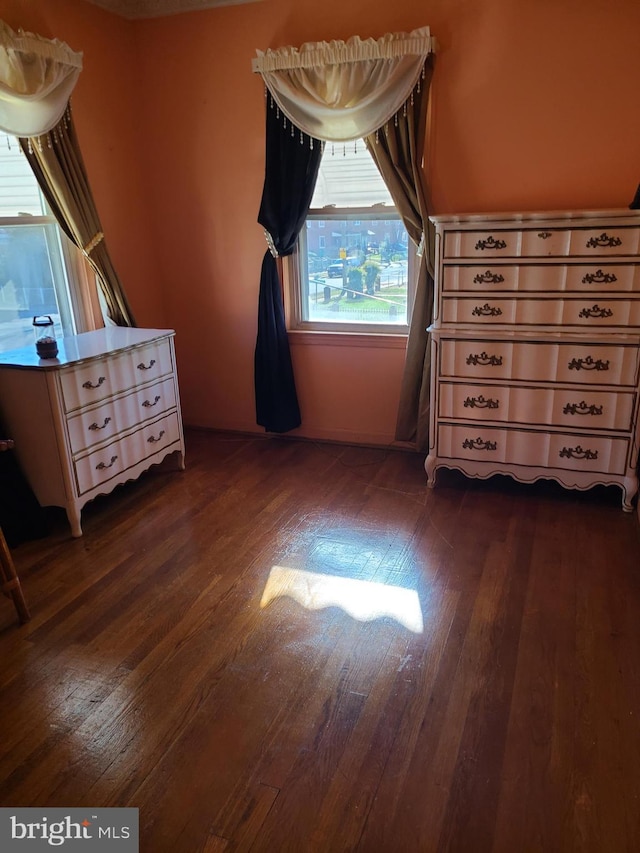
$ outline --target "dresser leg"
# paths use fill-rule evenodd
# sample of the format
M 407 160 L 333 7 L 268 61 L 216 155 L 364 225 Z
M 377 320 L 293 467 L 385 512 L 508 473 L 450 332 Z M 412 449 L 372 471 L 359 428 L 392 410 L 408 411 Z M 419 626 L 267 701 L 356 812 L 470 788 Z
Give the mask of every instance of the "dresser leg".
M 436 481 L 436 467 L 435 469 L 436 457 L 433 455 L 429 454 L 426 459 L 424 465 L 427 476 L 427 488 L 434 488 Z
M 638 492 L 639 485 L 637 476 L 630 476 L 625 479 L 622 487 L 623 493 L 622 507 L 624 511 L 631 512 L 633 509 L 632 501 Z
M 79 538 L 83 535 L 81 527 L 81 511 L 74 506 L 66 506 L 66 513 L 71 529 L 72 537 Z

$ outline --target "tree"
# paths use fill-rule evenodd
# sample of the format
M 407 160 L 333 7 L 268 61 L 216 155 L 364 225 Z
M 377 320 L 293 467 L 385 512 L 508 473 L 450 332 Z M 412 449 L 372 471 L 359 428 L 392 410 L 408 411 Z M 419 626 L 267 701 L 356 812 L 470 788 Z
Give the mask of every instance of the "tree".
M 362 268 L 364 273 L 366 290 L 367 294 L 374 295 L 375 291 L 376 280 L 378 279 L 380 272 L 380 265 L 373 261 L 366 261 Z
M 356 267 L 349 269 L 348 275 L 349 287 L 351 291 L 350 296 L 352 298 L 360 298 L 363 291 L 363 273 L 361 268 Z

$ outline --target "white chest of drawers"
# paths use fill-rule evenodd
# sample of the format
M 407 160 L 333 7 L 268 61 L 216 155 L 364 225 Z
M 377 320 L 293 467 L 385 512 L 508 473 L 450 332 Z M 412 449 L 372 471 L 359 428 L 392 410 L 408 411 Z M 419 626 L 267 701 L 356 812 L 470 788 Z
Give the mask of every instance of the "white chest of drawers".
M 57 359 L 39 360 L 33 346 L 0 354 L 0 410 L 4 425 L 13 439 L 21 466 L 41 506 L 60 506 L 66 509 L 73 536 L 82 536 L 80 517 L 82 507 L 97 495 L 109 493 L 118 485 L 133 479 L 174 451 L 178 452 L 178 466 L 184 468 L 184 443 L 172 331 L 113 327 L 61 339 Z
M 597 484 L 618 484 L 622 489 L 622 507 L 629 511 L 638 488 L 638 387 L 640 379 L 640 213 L 621 211 L 432 217 L 436 230 L 436 254 L 434 322 L 431 327 L 432 365 L 430 447 L 425 466 L 429 486 L 434 486 L 438 467 L 456 468 L 469 476 L 485 478 L 500 472 L 524 483 L 549 478 L 568 488 L 586 489 Z

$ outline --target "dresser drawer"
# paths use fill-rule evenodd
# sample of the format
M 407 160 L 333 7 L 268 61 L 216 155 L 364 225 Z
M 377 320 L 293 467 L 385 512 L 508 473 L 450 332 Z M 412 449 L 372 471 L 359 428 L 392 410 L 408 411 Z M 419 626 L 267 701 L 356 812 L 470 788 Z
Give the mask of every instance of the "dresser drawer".
M 439 424 L 438 429 L 438 458 L 464 459 L 491 463 L 495 462 L 539 468 L 553 468 L 623 475 L 626 469 L 629 449 L 628 439 L 565 433 L 547 433 L 540 431 L 481 427 L 473 424 L 465 425 Z
M 100 406 L 70 417 L 68 421 L 68 432 L 72 453 L 76 454 L 81 451 L 112 438 L 121 432 L 128 430 L 137 424 L 150 420 L 176 407 L 176 388 L 173 376 L 163 381 L 110 401 Z
M 469 421 L 493 421 L 501 423 L 540 425 L 628 432 L 632 429 L 635 400 L 635 392 L 608 392 L 584 389 L 537 388 L 495 385 L 488 386 L 442 382 L 439 387 L 438 404 L 439 418 Z
M 172 373 L 173 367 L 170 340 L 162 340 L 140 347 L 124 351 L 116 357 L 93 360 L 76 368 L 62 371 L 60 376 L 65 412 L 71 412 L 152 381 Z
M 636 387 L 638 374 L 638 347 L 634 345 L 608 345 L 592 343 L 578 344 L 573 343 L 513 342 L 501 340 L 455 340 L 446 338 L 439 341 L 439 378 L 456 377 L 478 379 L 549 382 L 563 382 L 575 385 L 610 385 Z
M 442 286 L 444 294 L 464 291 L 488 294 L 515 291 L 522 293 L 546 291 L 556 293 L 577 291 L 591 293 L 599 297 L 604 293 L 630 293 L 640 291 L 640 264 L 548 264 L 530 262 L 519 265 L 507 264 L 462 265 L 448 264 L 442 268 Z
M 467 324 L 548 327 L 620 328 L 631 329 L 640 328 L 640 299 L 614 299 L 608 298 L 595 300 L 591 297 L 513 297 L 491 296 L 485 299 L 474 297 L 445 297 L 442 301 L 442 324 L 449 325 Z
M 638 255 L 640 248 L 640 230 L 637 226 L 617 227 L 603 227 L 594 228 L 576 228 L 571 232 L 570 253 L 575 257 L 587 256 L 592 257 L 600 256 L 605 257 L 609 256 Z
M 561 228 L 540 226 L 535 228 L 511 229 L 500 227 L 489 230 L 466 231 L 447 230 L 444 235 L 444 258 L 469 258 L 482 257 L 491 258 L 572 256 L 576 257 L 627 256 L 638 254 L 640 243 L 640 228 L 635 226 L 588 228 Z
M 117 440 L 108 446 L 94 451 L 88 455 L 74 460 L 75 473 L 79 495 L 105 483 L 174 443 L 181 443 L 181 434 L 177 414 L 174 412 L 164 418 L 142 426 L 128 435 Z

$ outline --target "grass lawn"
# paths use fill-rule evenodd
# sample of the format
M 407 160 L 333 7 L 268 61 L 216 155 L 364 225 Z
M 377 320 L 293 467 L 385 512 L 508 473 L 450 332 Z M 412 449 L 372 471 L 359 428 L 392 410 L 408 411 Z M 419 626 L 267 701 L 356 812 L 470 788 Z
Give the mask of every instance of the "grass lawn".
M 328 303 L 324 301 L 324 282 L 322 288 L 318 292 L 317 302 L 313 293 L 311 297 L 310 306 L 312 313 L 312 319 L 336 319 L 336 314 L 340 314 L 340 319 L 346 321 L 351 319 L 355 322 L 362 320 L 376 322 L 403 322 L 406 312 L 407 287 L 393 285 L 376 292 L 373 297 L 366 294 L 358 294 L 357 298 L 349 299 L 345 293 L 340 299 L 341 285 L 336 284 L 331 286 L 331 298 Z

